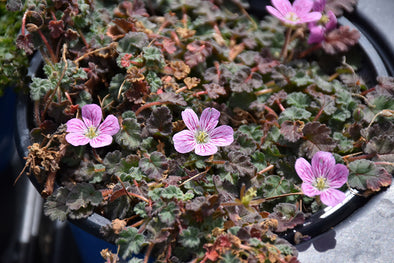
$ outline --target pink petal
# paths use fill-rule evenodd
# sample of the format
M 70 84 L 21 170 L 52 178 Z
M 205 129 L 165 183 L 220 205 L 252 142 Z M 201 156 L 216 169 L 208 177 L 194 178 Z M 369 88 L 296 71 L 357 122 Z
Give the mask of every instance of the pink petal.
M 337 24 L 337 19 L 334 13 L 330 10 L 327 13 L 327 15 L 329 19 L 329 20 L 326 24 L 325 26 L 328 31 L 332 30 L 332 29 L 336 28 Z
M 281 13 L 276 9 L 270 6 L 266 6 L 267 11 L 274 16 L 281 20 L 285 22 L 287 21 Z
M 195 153 L 198 155 L 203 156 L 207 156 L 215 154 L 218 150 L 218 149 L 214 144 L 210 143 L 207 143 L 203 144 L 196 144 L 195 149 Z
M 111 144 L 113 139 L 111 135 L 105 134 L 100 134 L 100 135 L 90 140 L 90 146 L 93 148 L 97 148 L 106 146 Z
M 294 12 L 293 8 L 290 2 L 291 1 L 285 0 L 273 0 L 271 1 L 274 7 L 279 11 L 282 16 L 284 16 L 288 13 L 290 12 Z M 267 8 L 269 7 L 268 5 Z
M 85 145 L 89 143 L 90 139 L 83 135 L 85 134 L 77 132 L 76 132 L 74 133 L 68 133 L 65 137 L 66 141 L 72 145 L 74 146 L 78 146 Z
M 339 188 L 346 183 L 348 178 L 349 172 L 348 168 L 345 165 L 341 164 L 336 164 L 332 170 L 331 171 L 327 178 L 330 186 L 332 188 Z
M 310 35 L 308 40 L 308 44 L 319 43 L 321 43 L 324 39 L 324 35 L 325 31 L 323 27 L 321 26 L 314 26 L 310 27 Z
M 293 8 L 294 8 L 296 14 L 301 17 L 308 13 L 312 9 L 313 5 L 313 1 L 311 0 L 295 0 L 293 4 Z
M 311 12 L 306 14 L 301 17 L 300 18 L 301 22 L 304 23 L 314 22 L 320 20 L 322 15 L 321 13 L 317 12 Z
M 66 123 L 67 127 L 67 132 L 79 133 L 84 134 L 87 129 L 86 125 L 85 124 L 82 120 L 76 118 L 72 118 L 74 119 L 71 119 Z
M 314 187 L 309 183 L 302 183 L 301 188 L 303 192 L 306 196 L 312 197 L 318 195 L 322 194 L 321 193 L 319 190 Z
M 217 110 L 213 108 L 206 108 L 202 113 L 200 119 L 200 121 L 201 129 L 208 132 L 212 130 L 217 126 L 220 115 L 220 112 Z
M 100 107 L 98 105 L 94 104 L 89 104 L 82 107 L 82 118 L 84 121 L 87 127 L 92 127 L 90 126 L 98 127 L 101 121 L 102 115 L 102 111 Z
M 326 4 L 326 0 L 314 0 L 312 10 L 315 11 L 319 12 L 323 12 Z
M 330 153 L 329 152 L 319 151 L 313 157 L 311 162 L 313 174 L 317 177 L 323 177 L 327 178 L 330 173 L 331 169 L 333 169 L 335 165 L 335 160 L 334 156 Z
M 186 153 L 191 151 L 195 149 L 196 144 L 193 132 L 189 130 L 185 130 L 175 134 L 173 137 L 174 146 L 177 152 L 178 151 L 180 153 Z
M 312 167 L 311 167 L 310 163 L 303 158 L 298 158 L 296 161 L 295 165 L 295 169 L 298 175 L 301 179 L 304 182 L 308 183 L 312 183 L 315 179 L 315 177 L 312 171 Z
M 192 109 L 188 108 L 182 112 L 182 118 L 184 122 L 188 129 L 192 131 L 196 131 L 200 126 L 200 123 L 198 117 L 194 111 Z
M 233 136 L 234 132 L 232 127 L 225 125 L 223 125 L 216 128 L 209 134 L 210 136 L 210 143 L 211 143 L 217 146 L 227 146 L 231 144 L 233 142 L 234 138 Z
M 98 129 L 99 134 L 103 134 L 114 135 L 118 132 L 120 128 L 118 119 L 113 115 L 108 115 L 105 120 L 101 124 Z
M 323 203 L 328 206 L 335 206 L 340 203 L 345 199 L 346 195 L 342 192 L 338 190 L 330 188 L 326 190 L 321 193 L 320 198 L 322 202 Z

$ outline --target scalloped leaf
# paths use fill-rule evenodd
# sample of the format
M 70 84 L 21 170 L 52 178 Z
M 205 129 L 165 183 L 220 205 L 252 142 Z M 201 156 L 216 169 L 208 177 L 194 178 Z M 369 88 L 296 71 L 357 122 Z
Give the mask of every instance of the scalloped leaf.
M 362 190 L 366 190 L 368 189 L 374 191 L 379 191 L 382 187 L 386 187 L 390 185 L 392 181 L 392 177 L 385 169 L 381 167 L 377 167 L 372 161 L 366 160 L 357 160 L 349 163 L 348 167 L 350 171 L 348 182 L 351 187 Z
M 119 233 L 119 237 L 116 242 L 119 247 L 119 253 L 121 257 L 125 260 L 130 257 L 131 257 L 135 254 L 141 253 L 140 252 L 142 247 L 145 243 L 145 237 L 141 234 L 139 234 L 137 229 L 133 227 L 129 227 Z
M 312 122 L 306 124 L 303 129 L 303 133 L 306 140 L 300 147 L 299 152 L 300 155 L 305 155 L 311 159 L 315 153 L 319 151 L 323 151 L 332 152 L 336 146 L 335 141 L 330 137 L 331 129 L 324 124 L 317 122 Z
M 44 214 L 50 218 L 52 220 L 56 220 L 65 221 L 67 218 L 67 214 L 69 213 L 69 209 L 66 203 L 67 201 L 67 197 L 70 191 L 66 188 L 62 187 L 58 187 L 54 192 L 54 193 L 47 198 L 44 204 Z
M 141 131 L 140 126 L 135 118 L 126 118 L 122 120 L 121 130 L 115 136 L 115 140 L 118 144 L 127 148 L 131 150 L 133 150 L 139 147 L 141 142 Z
M 142 172 L 144 172 L 150 179 L 154 179 L 158 180 L 162 178 L 163 172 L 168 169 L 168 164 L 169 164 L 167 159 L 162 153 L 158 152 L 154 152 L 150 155 L 149 159 L 148 157 L 142 158 L 139 162 L 139 166 Z
M 291 142 L 295 142 L 302 138 L 303 134 L 302 130 L 304 123 L 300 121 L 287 121 L 289 120 L 282 122 L 280 129 L 281 134 L 283 135 L 285 139 Z
M 162 107 L 156 108 L 153 110 L 150 116 L 147 120 L 146 123 L 146 127 L 149 132 L 151 135 L 155 135 L 159 134 L 163 136 L 169 136 L 172 132 L 172 116 L 171 112 L 167 107 L 163 106 Z
M 279 203 L 281 204 L 277 204 L 274 208 L 274 212 L 269 215 L 269 218 L 272 218 L 277 220 L 278 221 L 278 225 L 276 229 L 276 231 L 281 232 L 285 231 L 288 229 L 295 227 L 296 225 L 303 224 L 305 220 L 305 218 L 304 213 L 303 213 L 298 209 L 296 205 L 288 203 Z
M 182 245 L 183 247 L 192 248 L 197 248 L 200 244 L 200 229 L 192 226 L 189 226 L 181 232 L 179 241 Z
M 256 89 L 260 88 L 263 84 L 262 76 L 258 73 L 254 72 L 252 72 L 250 68 L 246 66 L 241 66 L 235 73 L 232 77 L 230 81 L 230 86 L 231 90 L 238 93 L 243 92 L 251 92 L 255 89 Z
M 241 152 L 237 151 L 237 152 L 233 151 L 228 154 L 229 161 L 227 161 L 224 165 L 225 170 L 230 173 L 235 174 L 242 177 L 247 176 L 251 177 L 255 175 L 256 169 L 251 162 L 250 157 L 247 155 Z
M 348 51 L 350 47 L 351 47 L 358 43 L 358 41 L 360 37 L 360 33 L 357 29 L 352 29 L 348 26 L 341 26 L 337 29 L 335 29 L 326 34 L 325 39 L 322 43 L 322 47 L 326 53 L 330 54 L 334 54 Z

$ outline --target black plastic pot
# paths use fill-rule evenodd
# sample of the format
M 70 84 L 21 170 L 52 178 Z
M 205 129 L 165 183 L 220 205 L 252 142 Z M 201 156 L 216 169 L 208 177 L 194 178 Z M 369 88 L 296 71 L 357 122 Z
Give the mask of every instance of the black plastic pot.
M 352 193 L 348 191 L 346 200 L 335 207 L 324 209 L 313 215 L 303 224 L 288 232 L 282 234 L 282 236 L 294 244 L 294 235 L 296 231 L 313 238 L 327 231 L 342 221 L 367 202 L 368 199 Z M 15 138 L 16 142 L 17 150 L 21 158 L 28 155 L 27 146 L 30 145 L 29 134 L 29 118 L 30 112 L 27 99 L 19 98 L 17 104 L 16 119 L 17 125 Z M 359 46 L 366 57 L 366 65 L 373 71 L 371 75 L 378 76 L 388 76 L 389 74 L 384 61 L 382 60 L 374 46 L 363 33 L 359 42 Z M 100 232 L 100 228 L 112 222 L 98 214 L 95 213 L 85 219 L 75 220 L 68 220 L 77 227 L 76 232 L 81 229 L 90 235 L 88 238 L 97 238 L 103 240 L 104 238 Z M 104 242 L 95 250 L 98 252 L 105 247 L 114 247 L 111 243 Z M 338 23 L 355 27 L 350 21 L 345 18 L 341 18 Z M 41 187 L 33 177 L 29 177 L 37 189 Z M 92 245 L 87 241 L 82 241 L 89 243 L 86 245 Z

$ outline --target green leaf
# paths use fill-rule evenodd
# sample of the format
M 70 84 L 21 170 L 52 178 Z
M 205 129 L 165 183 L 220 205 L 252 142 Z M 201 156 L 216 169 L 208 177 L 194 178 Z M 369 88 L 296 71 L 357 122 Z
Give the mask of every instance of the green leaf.
M 134 150 L 138 148 L 141 142 L 141 131 L 140 126 L 135 118 L 126 118 L 124 119 L 123 119 L 121 131 L 116 134 L 115 137 L 115 141 L 119 144 L 129 149 L 130 150 Z
M 146 204 L 144 202 L 140 202 L 135 205 L 133 210 L 135 214 L 139 215 L 140 217 L 145 218 L 147 217 L 147 214 L 145 206 Z
M 308 95 L 301 92 L 294 92 L 289 94 L 288 93 L 286 100 L 288 104 L 297 108 L 301 108 L 303 109 L 311 105 L 311 101 Z
M 308 111 L 304 109 L 295 107 L 288 107 L 290 108 L 286 108 L 283 112 L 282 111 L 279 117 L 278 122 L 281 123 L 287 120 L 293 121 L 300 120 L 306 120 L 310 118 L 312 114 Z
M 291 189 L 291 185 L 289 181 L 284 178 L 277 175 L 270 175 L 265 178 L 262 188 L 262 189 L 264 193 L 264 197 L 271 197 L 281 195 L 287 193 L 289 193 Z
M 153 92 L 157 92 L 158 89 L 162 87 L 162 85 L 163 85 L 161 80 L 156 73 L 157 72 L 151 71 L 149 71 L 146 76 L 146 79 L 150 87 L 150 91 Z
M 153 152 L 148 159 L 147 157 L 141 159 L 139 162 L 139 166 L 142 172 L 144 172 L 149 178 L 158 180 L 162 178 L 162 175 L 164 171 L 168 169 L 168 161 L 167 159 L 162 153 L 158 152 Z
M 37 101 L 41 99 L 48 91 L 53 90 L 55 89 L 56 85 L 57 84 L 53 83 L 48 79 L 36 78 L 32 78 L 32 82 L 30 85 L 30 96 L 33 101 Z
M 238 131 L 240 131 L 244 133 L 249 135 L 255 142 L 259 142 L 261 141 L 261 137 L 263 137 L 263 131 L 262 131 L 260 126 L 254 124 L 251 124 L 247 125 L 241 125 L 238 129 Z
M 147 35 L 145 33 L 141 32 L 128 32 L 119 42 L 119 44 L 117 48 L 119 53 L 133 53 L 145 47 L 149 44 L 149 39 Z
M 119 233 L 119 237 L 116 242 L 119 247 L 119 253 L 121 257 L 125 260 L 126 258 L 134 256 L 132 255 L 134 254 L 138 254 L 145 243 L 145 237 L 141 234 L 139 234 L 137 229 L 133 227 L 129 227 Z
M 44 214 L 50 218 L 52 220 L 57 220 L 64 221 L 67 219 L 67 215 L 69 211 L 69 209 L 67 205 L 66 206 L 67 198 L 67 197 L 70 191 L 67 189 L 63 187 L 58 187 L 54 192 L 54 193 L 47 198 L 44 204 Z
M 392 177 L 384 168 L 378 167 L 372 161 L 366 160 L 356 160 L 356 161 L 349 163 L 348 167 L 350 171 L 348 182 L 350 186 L 358 189 L 363 190 L 369 189 L 373 191 L 379 191 L 381 187 L 385 187 L 391 185 Z
M 67 197 L 67 205 L 70 209 L 71 210 L 77 210 L 81 208 L 87 207 L 89 203 L 90 204 L 96 206 L 102 202 L 103 198 L 101 192 L 96 190 L 93 186 L 92 184 L 85 183 L 82 183 L 74 185 L 69 194 Z
M 197 248 L 200 244 L 200 237 L 199 239 L 200 233 L 200 229 L 197 228 L 192 226 L 187 227 L 189 228 L 183 230 L 180 235 L 180 239 L 179 241 L 182 245 L 183 247 L 192 248 Z
M 143 56 L 146 62 L 146 65 L 149 67 L 157 67 L 162 68 L 165 66 L 165 62 L 164 57 L 161 51 L 161 50 L 156 47 L 152 46 L 148 47 L 143 47 Z
M 161 222 L 169 226 L 171 226 L 175 221 L 176 217 L 179 213 L 179 209 L 175 203 L 173 202 L 169 202 L 169 203 L 165 205 L 159 213 L 158 216 Z
M 337 146 L 342 153 L 344 153 L 352 151 L 354 146 L 353 145 L 354 141 L 350 140 L 341 133 L 339 132 L 334 132 L 333 137 L 333 139 L 337 142 Z

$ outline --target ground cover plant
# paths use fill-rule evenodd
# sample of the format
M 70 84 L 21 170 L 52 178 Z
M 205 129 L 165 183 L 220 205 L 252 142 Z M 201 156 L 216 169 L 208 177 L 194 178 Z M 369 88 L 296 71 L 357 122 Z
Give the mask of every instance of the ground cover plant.
M 29 90 L 32 107 L 31 144 L 24 171 L 42 185 L 40 190 L 45 199 L 45 213 L 54 220 L 81 219 L 97 213 L 110 219 L 113 223 L 102 228 L 103 237 L 119 246 L 119 252 L 102 251 L 107 262 L 116 262 L 119 257 L 135 263 L 150 259 L 166 262 L 297 262 L 297 252 L 292 244 L 280 237 L 282 233 L 304 222 L 308 216 L 326 206 L 336 206 L 344 200 L 344 191 L 358 189 L 366 196 L 391 185 L 393 161 L 394 127 L 392 123 L 394 82 L 392 77 L 375 77 L 369 70 L 357 44 L 360 34 L 357 30 L 338 24 L 336 18 L 353 8 L 357 1 L 273 0 L 266 17 L 260 20 L 251 16 L 246 2 L 238 0 L 228 1 L 73 1 L 56 0 L 52 1 L 26 1 L 22 23 L 23 29 L 16 44 L 28 54 L 40 50 L 44 60 L 43 70 L 32 79 Z M 132 256 L 139 253 L 145 254 L 143 260 Z M 300 234 L 297 242 L 309 238 Z

